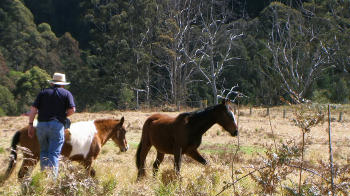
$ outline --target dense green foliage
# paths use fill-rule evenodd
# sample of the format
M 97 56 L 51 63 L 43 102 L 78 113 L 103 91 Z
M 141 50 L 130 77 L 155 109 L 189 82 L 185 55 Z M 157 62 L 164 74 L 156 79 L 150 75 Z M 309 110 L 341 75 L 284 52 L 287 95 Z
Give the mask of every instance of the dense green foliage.
M 47 85 L 46 80 L 55 72 L 65 72 L 71 84 L 68 88 L 74 94 L 79 110 L 95 111 L 100 110 L 135 108 L 138 104 L 156 106 L 167 103 L 194 106 L 199 106 L 200 100 L 208 100 L 209 105 L 217 101 L 217 95 L 238 84 L 240 91 L 250 98 L 242 100 L 247 104 L 268 105 L 280 104 L 280 98 L 301 101 L 308 99 L 320 102 L 349 103 L 350 94 L 349 90 L 350 52 L 350 1 L 332 0 L 282 0 L 278 2 L 267 0 L 210 1 L 154 0 L 119 1 L 89 0 L 1 0 L 0 8 L 0 115 L 13 115 L 26 111 L 40 89 Z

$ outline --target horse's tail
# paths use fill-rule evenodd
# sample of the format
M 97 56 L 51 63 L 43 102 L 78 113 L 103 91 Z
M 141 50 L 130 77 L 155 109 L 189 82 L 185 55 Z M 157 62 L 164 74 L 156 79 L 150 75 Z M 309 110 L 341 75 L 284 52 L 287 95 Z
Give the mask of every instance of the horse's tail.
M 8 167 L 4 176 L 2 180 L 4 181 L 8 179 L 13 172 L 16 165 L 17 155 L 17 144 L 19 143 L 20 139 L 21 131 L 17 131 L 13 137 L 12 140 L 11 146 L 11 150 L 10 161 Z
M 142 129 L 142 133 L 140 143 L 139 142 L 138 148 L 136 154 L 136 165 L 139 170 L 143 168 L 140 168 L 143 163 L 141 163 L 141 156 L 142 146 L 145 145 L 149 145 L 149 137 L 148 139 L 149 133 L 149 127 L 153 120 L 150 116 L 145 122 Z
M 137 149 L 136 156 L 136 165 L 138 169 L 140 169 L 141 163 L 141 154 L 142 144 L 143 142 L 141 141 L 145 140 L 147 132 L 147 128 L 150 124 L 152 121 L 152 119 L 150 119 L 150 116 L 145 122 L 142 128 L 142 130 L 141 139 Z M 147 141 L 143 141 L 146 142 L 147 144 Z
M 138 146 L 136 154 L 136 164 L 137 168 L 139 168 L 141 164 L 140 156 L 141 152 L 142 144 L 142 138 Z

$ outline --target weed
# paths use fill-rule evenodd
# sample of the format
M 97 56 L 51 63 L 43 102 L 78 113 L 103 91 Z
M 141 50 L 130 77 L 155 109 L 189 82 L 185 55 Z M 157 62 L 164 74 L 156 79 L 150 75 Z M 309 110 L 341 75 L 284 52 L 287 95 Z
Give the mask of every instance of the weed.
M 103 193 L 105 195 L 113 195 L 113 192 L 114 190 L 117 186 L 118 185 L 117 180 L 114 176 L 110 175 L 111 176 L 107 176 L 107 178 L 103 180 L 102 181 Z
M 0 154 L 6 153 L 5 152 L 4 148 L 0 147 Z

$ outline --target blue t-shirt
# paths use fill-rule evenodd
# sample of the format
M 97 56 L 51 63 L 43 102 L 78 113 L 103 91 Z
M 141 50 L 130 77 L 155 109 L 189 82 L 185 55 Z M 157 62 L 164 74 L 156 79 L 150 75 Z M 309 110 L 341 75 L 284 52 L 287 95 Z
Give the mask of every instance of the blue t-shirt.
M 74 99 L 71 93 L 67 90 L 63 88 L 51 87 L 53 88 L 48 88 L 41 91 L 38 95 L 33 104 L 33 106 L 37 108 L 38 110 L 38 121 L 41 122 L 45 122 L 53 120 L 57 120 L 63 123 L 64 125 L 64 122 L 67 116 L 66 113 L 67 109 L 74 107 L 75 107 Z

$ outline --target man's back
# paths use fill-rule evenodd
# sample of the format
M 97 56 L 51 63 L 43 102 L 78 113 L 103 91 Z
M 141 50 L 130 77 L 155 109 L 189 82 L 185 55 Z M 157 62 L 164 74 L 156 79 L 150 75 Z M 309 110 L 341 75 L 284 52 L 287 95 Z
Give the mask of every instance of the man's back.
M 52 88 L 48 88 L 41 91 L 38 96 L 33 105 L 34 107 L 38 108 L 38 121 L 41 122 L 45 122 L 53 120 L 58 120 L 63 123 L 66 118 L 66 112 L 68 108 L 70 108 L 75 107 L 73 97 L 71 93 L 67 90 L 63 88 L 60 88 L 54 87 Z

